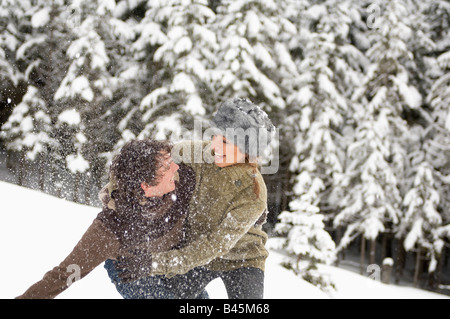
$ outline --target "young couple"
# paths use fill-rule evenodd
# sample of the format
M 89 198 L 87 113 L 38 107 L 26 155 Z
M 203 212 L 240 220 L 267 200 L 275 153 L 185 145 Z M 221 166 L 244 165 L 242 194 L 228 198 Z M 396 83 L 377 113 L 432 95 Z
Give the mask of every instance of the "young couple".
M 267 193 L 264 181 L 255 163 L 270 140 L 270 132 L 275 129 L 266 114 L 256 105 L 245 99 L 233 99 L 223 103 L 212 120 L 215 133 L 211 141 L 185 142 L 172 146 L 169 142 L 149 140 L 135 140 L 126 144 L 112 162 L 110 169 L 110 183 L 99 193 L 103 203 L 103 209 L 70 254 L 61 264 L 45 274 L 42 280 L 33 285 L 18 298 L 53 298 L 68 288 L 68 279 L 73 273 L 68 271 L 70 265 L 78 265 L 81 279 L 104 261 L 109 275 L 120 294 L 125 298 L 156 299 L 181 299 L 209 298 L 205 288 L 213 279 L 220 277 L 223 281 L 230 299 L 263 299 L 264 283 L 264 267 L 268 253 L 264 246 L 267 238 L 262 228 L 267 212 Z M 256 141 L 243 134 L 248 128 L 267 136 Z M 208 152 L 214 156 L 214 161 L 198 161 Z M 173 155 L 182 156 L 183 162 L 175 163 Z M 178 149 L 184 154 L 170 154 Z

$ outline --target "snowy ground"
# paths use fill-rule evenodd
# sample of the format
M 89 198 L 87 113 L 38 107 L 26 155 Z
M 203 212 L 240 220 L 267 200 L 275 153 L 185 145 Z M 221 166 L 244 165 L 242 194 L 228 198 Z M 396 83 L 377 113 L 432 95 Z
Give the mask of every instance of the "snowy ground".
M 0 218 L 0 247 L 2 261 L 0 265 L 0 299 L 9 299 L 21 294 L 32 284 L 41 279 L 44 273 L 60 263 L 72 249 L 98 213 L 100 209 L 76 204 L 35 191 L 4 182 L 0 182 L 1 205 Z M 271 252 L 266 268 L 265 297 L 271 299 L 315 299 L 338 298 L 402 298 L 409 299 L 450 298 L 446 296 L 417 289 L 383 284 L 364 277 L 347 270 L 334 267 L 322 267 L 323 272 L 332 277 L 338 290 L 330 296 L 297 277 L 291 272 L 278 265 L 282 257 L 279 253 Z M 82 280 L 73 284 L 70 288 L 58 296 L 58 298 L 122 298 L 111 284 L 104 268 L 100 266 Z M 225 288 L 220 280 L 215 280 L 207 288 L 211 298 L 226 298 Z

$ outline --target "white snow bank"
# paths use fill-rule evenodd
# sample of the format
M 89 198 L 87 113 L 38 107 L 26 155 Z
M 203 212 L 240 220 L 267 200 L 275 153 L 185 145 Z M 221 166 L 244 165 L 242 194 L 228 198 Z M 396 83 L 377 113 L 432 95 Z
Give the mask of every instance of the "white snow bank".
M 2 257 L 0 265 L 0 299 L 11 299 L 21 294 L 30 286 L 42 278 L 44 273 L 56 266 L 67 256 L 89 226 L 100 210 L 97 208 L 80 205 L 8 183 L 0 182 L 0 194 L 2 194 L 2 208 L 0 212 L 0 238 Z M 331 297 L 338 298 L 449 298 L 446 296 L 432 293 L 417 289 L 400 287 L 379 283 L 346 270 L 323 266 L 323 272 L 329 274 L 335 282 L 339 290 Z M 278 264 L 283 257 L 279 254 L 272 251 L 266 266 L 265 297 L 275 299 L 321 299 L 330 297 L 312 285 L 299 278 Z M 116 299 L 121 297 L 115 289 L 102 265 L 83 279 L 75 283 L 56 298 Z M 216 278 L 207 288 L 211 298 L 227 298 L 223 282 Z

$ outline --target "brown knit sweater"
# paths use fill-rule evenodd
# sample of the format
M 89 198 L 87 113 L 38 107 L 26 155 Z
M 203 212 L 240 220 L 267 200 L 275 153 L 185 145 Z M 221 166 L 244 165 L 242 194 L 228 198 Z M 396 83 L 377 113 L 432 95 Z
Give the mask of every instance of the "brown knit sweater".
M 84 277 L 100 264 L 107 259 L 117 259 L 121 256 L 126 255 L 127 251 L 144 243 L 151 253 L 163 252 L 182 246 L 184 239 L 185 223 L 189 207 L 189 202 L 195 187 L 195 177 L 192 169 L 185 165 L 180 165 L 179 174 L 180 180 L 176 184 L 176 190 L 160 198 L 149 199 L 141 203 L 140 208 L 136 211 L 119 212 L 113 209 L 108 204 L 110 194 L 103 198 L 105 206 L 82 237 L 73 250 L 61 264 L 45 274 L 43 279 L 33 285 L 17 299 L 49 299 L 55 297 L 66 289 L 72 282 L 74 264 L 76 269 L 80 269 L 80 279 Z

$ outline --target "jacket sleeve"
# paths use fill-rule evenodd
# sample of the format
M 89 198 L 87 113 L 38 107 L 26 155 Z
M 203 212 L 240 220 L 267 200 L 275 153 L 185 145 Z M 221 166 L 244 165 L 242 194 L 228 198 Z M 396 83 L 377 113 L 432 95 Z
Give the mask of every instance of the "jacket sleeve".
M 173 250 L 166 252 L 153 254 L 151 275 L 162 275 L 172 276 L 178 274 L 183 274 L 196 267 L 207 264 L 216 258 L 223 256 L 229 252 L 236 244 L 249 230 L 261 216 L 266 208 L 266 203 L 259 199 L 249 200 L 250 196 L 253 191 L 252 187 L 248 187 L 242 192 L 237 200 L 233 201 L 233 204 L 220 223 L 208 233 L 202 235 L 196 240 L 184 247 L 178 250 Z
M 61 264 L 45 274 L 43 279 L 33 285 L 23 294 L 16 299 L 50 299 L 55 297 L 66 289 L 75 281 L 84 277 L 102 262 L 109 258 L 116 258 L 120 247 L 120 244 L 113 233 L 108 230 L 97 218 L 94 221 L 82 237 L 73 250 Z

